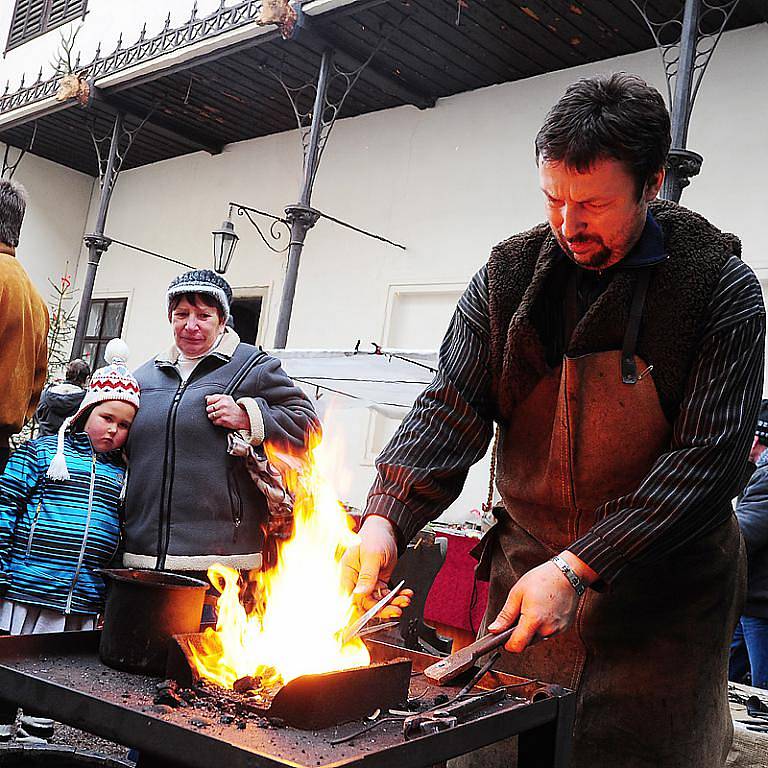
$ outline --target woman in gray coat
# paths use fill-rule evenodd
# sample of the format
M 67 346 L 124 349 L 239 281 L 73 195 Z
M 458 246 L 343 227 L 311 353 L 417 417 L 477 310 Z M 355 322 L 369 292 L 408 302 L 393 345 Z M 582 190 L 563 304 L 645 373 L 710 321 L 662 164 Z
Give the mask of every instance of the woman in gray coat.
M 135 373 L 142 390 L 142 409 L 134 421 L 128 445 L 130 465 L 126 499 L 124 557 L 125 567 L 152 568 L 200 574 L 216 561 L 243 571 L 261 567 L 267 509 L 266 500 L 248 475 L 243 461 L 227 454 L 227 435 L 235 429 L 255 447 L 265 441 L 297 449 L 306 445 L 307 436 L 320 427 L 310 401 L 283 371 L 278 360 L 241 341 L 233 329 L 226 326 L 232 294 L 228 282 L 210 270 L 194 270 L 174 279 L 167 290 L 167 308 L 174 339 L 172 347 L 141 366 Z

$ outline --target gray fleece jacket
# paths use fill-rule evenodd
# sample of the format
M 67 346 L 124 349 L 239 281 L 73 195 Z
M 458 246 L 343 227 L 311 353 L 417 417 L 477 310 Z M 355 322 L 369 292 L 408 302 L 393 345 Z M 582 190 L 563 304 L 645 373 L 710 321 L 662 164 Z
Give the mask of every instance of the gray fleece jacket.
M 746 544 L 748 567 L 748 581 L 746 602 L 742 615 L 768 618 L 768 449 L 758 459 L 756 468 L 735 510 L 739 525 Z
M 260 568 L 263 537 L 262 526 L 267 518 L 266 501 L 249 476 L 241 459 L 227 455 L 227 430 L 213 425 L 206 415 L 206 395 L 221 394 L 235 377 L 245 372 L 242 382 L 231 395 L 247 410 L 251 422 L 250 439 L 253 445 L 265 441 L 302 448 L 309 431 L 320 429 L 311 402 L 283 371 L 279 360 L 263 353 L 254 360 L 257 348 L 239 342 L 238 335 L 228 328 L 223 341 L 197 366 L 184 384 L 175 366 L 179 351 L 174 349 L 147 362 L 134 373 L 141 387 L 141 406 L 131 428 L 127 448 L 130 459 L 124 525 L 124 566 L 182 571 L 203 571 L 216 561 L 240 569 Z

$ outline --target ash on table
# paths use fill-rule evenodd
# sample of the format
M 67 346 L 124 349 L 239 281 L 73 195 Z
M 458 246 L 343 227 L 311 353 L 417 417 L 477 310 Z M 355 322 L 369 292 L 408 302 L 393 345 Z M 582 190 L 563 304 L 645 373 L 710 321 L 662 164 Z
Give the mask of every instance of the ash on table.
M 165 680 L 157 684 L 153 704 L 160 706 L 166 706 L 174 709 L 189 708 L 196 712 L 203 712 L 210 716 L 218 717 L 218 721 L 225 725 L 235 724 L 239 729 L 245 729 L 249 722 L 263 728 L 283 727 L 284 723 L 281 719 L 264 717 L 254 712 L 254 708 L 264 708 L 281 686 L 262 687 L 262 679 L 257 677 L 247 677 L 236 682 L 237 689 L 229 690 L 208 681 L 200 681 L 188 688 L 181 687 L 175 680 Z

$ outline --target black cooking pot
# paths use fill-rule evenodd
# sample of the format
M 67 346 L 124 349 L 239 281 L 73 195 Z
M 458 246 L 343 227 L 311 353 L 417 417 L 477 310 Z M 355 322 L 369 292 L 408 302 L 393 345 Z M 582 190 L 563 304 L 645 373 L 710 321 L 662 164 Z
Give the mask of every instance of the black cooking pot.
M 113 668 L 153 675 L 163 675 L 165 671 L 168 643 L 172 635 L 199 631 L 204 598 L 209 585 L 205 582 L 168 572 L 132 569 L 100 569 L 99 573 L 108 580 L 108 590 L 99 653 L 101 660 Z

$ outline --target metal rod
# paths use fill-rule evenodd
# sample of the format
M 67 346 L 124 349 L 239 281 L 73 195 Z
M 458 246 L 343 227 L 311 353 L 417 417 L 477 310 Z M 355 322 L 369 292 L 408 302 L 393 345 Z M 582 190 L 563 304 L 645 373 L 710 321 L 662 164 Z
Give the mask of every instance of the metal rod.
M 700 0 L 685 0 L 679 55 L 676 74 L 671 117 L 672 150 L 686 149 L 689 122 L 692 108 L 691 97 L 698 36 L 698 24 L 700 8 Z M 684 187 L 676 163 L 670 162 L 661 195 L 665 199 L 679 202 Z
M 193 266 L 167 256 L 161 254 L 129 243 L 123 242 L 113 238 L 107 238 L 111 243 L 149 255 L 184 267 L 190 270 L 197 268 Z
M 107 163 L 103 176 L 99 206 L 94 233 L 85 236 L 84 241 L 89 251 L 86 276 L 81 298 L 70 360 L 81 357 L 86 331 L 94 285 L 101 256 L 108 246 L 108 242 L 104 237 L 104 230 L 111 197 L 117 175 L 115 168 L 118 152 L 118 146 L 123 126 L 123 114 L 119 111 L 115 117 Z
M 380 235 L 368 231 L 333 217 L 321 211 L 314 209 L 321 217 L 341 226 L 369 237 L 386 243 L 403 250 L 407 250 L 405 246 L 390 240 Z
M 685 4 L 680 44 L 680 54 L 675 81 L 671 126 L 672 140 L 672 146 L 679 149 L 686 149 L 689 122 L 691 111 L 691 98 L 698 32 L 698 24 L 700 5 L 700 0 L 686 0 Z
M 327 48 L 323 51 L 313 109 L 309 140 L 305 157 L 303 186 L 299 203 L 304 206 L 309 206 L 315 177 L 318 165 L 319 146 L 323 125 L 323 117 L 325 109 L 330 70 L 333 64 L 334 53 L 332 48 Z
M 323 114 L 325 106 L 330 72 L 333 61 L 333 50 L 326 49 L 322 56 L 315 97 L 309 140 L 304 162 L 304 176 L 299 204 L 286 208 L 286 217 L 290 225 L 291 235 L 288 253 L 288 259 L 277 323 L 274 345 L 275 349 L 282 349 L 286 347 L 302 251 L 307 232 L 316 222 L 319 215 L 310 208 L 311 195 L 319 159 L 319 146 L 323 124 Z

